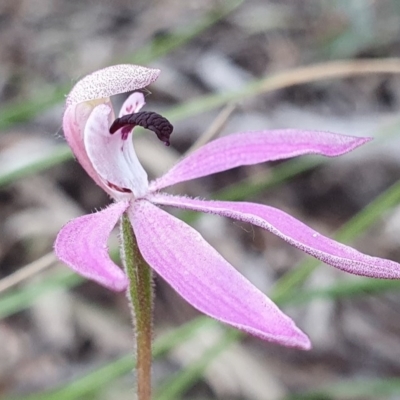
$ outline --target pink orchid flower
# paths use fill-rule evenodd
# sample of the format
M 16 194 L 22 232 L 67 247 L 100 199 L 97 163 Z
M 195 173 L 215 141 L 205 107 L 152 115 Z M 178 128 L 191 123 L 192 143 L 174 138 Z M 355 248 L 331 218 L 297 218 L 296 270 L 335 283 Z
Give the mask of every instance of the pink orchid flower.
M 309 340 L 275 304 L 236 270 L 190 226 L 164 211 L 158 206 L 169 206 L 215 214 L 251 223 L 273 233 L 292 245 L 327 264 L 353 274 L 379 278 L 400 278 L 400 265 L 392 261 L 365 255 L 351 248 L 325 237 L 284 212 L 269 206 L 247 202 L 209 201 L 166 194 L 160 190 L 175 184 L 241 166 L 288 158 L 305 154 L 316 154 L 332 157 L 347 153 L 371 139 L 354 137 L 318 131 L 290 130 L 275 130 L 238 133 L 217 139 L 205 145 L 184 158 L 162 177 L 149 183 L 146 173 L 137 158 L 132 141 L 132 127 L 139 123 L 136 115 L 145 103 L 142 93 L 135 92 L 124 102 L 116 122 L 110 96 L 143 88 L 153 82 L 159 75 L 159 70 L 130 65 L 117 65 L 96 72 L 80 80 L 68 95 L 63 122 L 65 136 L 78 160 L 88 173 L 116 202 L 101 211 L 72 220 L 61 229 L 55 243 L 57 257 L 78 273 L 112 290 L 121 291 L 128 287 L 127 275 L 109 258 L 107 243 L 108 237 L 123 213 L 128 213 L 143 259 L 187 301 L 201 312 L 253 335 L 284 345 L 306 349 L 310 348 Z M 160 121 L 151 126 L 151 120 L 142 125 L 156 130 Z M 158 135 L 168 145 L 168 137 Z M 148 117 L 150 113 L 141 113 L 142 117 Z M 165 119 L 155 114 L 165 123 Z

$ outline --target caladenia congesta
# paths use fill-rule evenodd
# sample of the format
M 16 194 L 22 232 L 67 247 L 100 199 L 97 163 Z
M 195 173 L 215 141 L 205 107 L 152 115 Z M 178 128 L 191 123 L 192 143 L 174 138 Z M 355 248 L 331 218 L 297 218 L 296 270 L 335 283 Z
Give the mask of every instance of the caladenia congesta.
M 200 311 L 218 320 L 262 339 L 286 346 L 307 349 L 311 348 L 309 338 L 267 297 L 239 273 L 190 226 L 162 210 L 159 206 L 169 206 L 215 214 L 251 223 L 273 233 L 292 245 L 322 261 L 349 273 L 377 278 L 400 279 L 400 263 L 366 255 L 322 235 L 280 210 L 265 205 L 243 202 L 209 201 L 163 193 L 162 189 L 175 184 L 241 166 L 288 158 L 305 154 L 316 154 L 332 157 L 344 154 L 371 140 L 321 131 L 286 130 L 252 131 L 233 134 L 215 140 L 196 150 L 181 160 L 163 176 L 149 183 L 146 173 L 138 160 L 133 146 L 132 131 L 137 124 L 153 131 L 168 146 L 172 127 L 168 121 L 157 113 L 141 111 L 145 103 L 143 94 L 135 91 L 146 87 L 158 78 L 159 70 L 130 65 L 117 65 L 97 71 L 78 82 L 67 97 L 63 123 L 65 136 L 77 159 L 96 183 L 114 199 L 114 203 L 101 211 L 72 220 L 61 229 L 55 243 L 57 257 L 78 273 L 110 289 L 117 291 L 128 290 L 132 304 L 135 329 L 139 400 L 149 399 L 151 395 L 150 374 L 151 364 L 152 308 L 152 269 L 168 282 L 183 298 Z M 125 272 L 111 260 L 108 253 L 107 240 L 117 221 L 121 221 L 121 250 Z M 133 92 L 124 103 L 116 119 L 110 97 L 123 92 Z

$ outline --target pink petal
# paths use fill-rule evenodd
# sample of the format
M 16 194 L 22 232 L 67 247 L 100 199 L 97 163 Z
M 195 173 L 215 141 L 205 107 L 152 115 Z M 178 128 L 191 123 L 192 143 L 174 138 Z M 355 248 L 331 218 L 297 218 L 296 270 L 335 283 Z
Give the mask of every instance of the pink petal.
M 124 273 L 109 257 L 107 243 L 110 233 L 123 213 L 129 206 L 129 202 L 118 202 L 99 212 L 83 216 L 75 219 L 66 224 L 60 231 L 56 239 L 54 247 L 57 257 L 79 274 L 87 278 L 95 281 L 111 290 L 120 291 L 124 290 L 128 285 L 128 280 Z
M 87 121 L 84 133 L 84 143 L 87 154 L 95 170 L 100 177 L 102 181 L 107 187 L 107 192 L 117 200 L 132 197 L 132 192 L 135 197 L 143 196 L 147 191 L 148 187 L 147 174 L 141 165 L 136 155 L 133 145 L 131 133 L 126 136 L 122 135 L 120 130 L 111 135 L 109 131 L 110 119 L 113 115 L 111 107 L 106 104 L 101 104 L 94 108 Z
M 247 222 L 267 230 L 278 236 L 294 246 L 327 264 L 331 265 L 352 274 L 376 278 L 395 279 L 400 279 L 400 264 L 393 261 L 366 255 L 350 247 L 330 239 L 318 233 L 293 217 L 275 208 L 259 204 L 242 202 L 205 201 L 162 194 L 151 195 L 149 200 L 157 204 L 166 205 L 198 211 L 216 214 Z
M 65 137 L 74 154 L 78 161 L 89 175 L 103 190 L 107 191 L 107 188 L 102 181 L 93 167 L 91 162 L 87 154 L 84 143 L 83 134 L 87 120 L 93 109 L 92 105 L 85 103 L 68 106 L 64 113 L 63 122 L 63 129 Z
M 84 77 L 75 85 L 69 94 L 66 101 L 67 106 L 87 101 L 109 97 L 118 94 L 133 91 L 144 88 L 156 80 L 161 70 L 147 68 L 135 65 L 123 64 L 108 67 L 97 71 Z
M 148 202 L 143 200 L 135 202 L 134 209 L 129 210 L 129 216 L 132 223 L 141 253 L 148 264 L 172 286 L 183 298 L 200 311 L 216 319 L 264 339 L 288 346 L 306 349 L 310 348 L 310 343 L 306 335 L 301 332 L 294 324 L 292 320 L 280 311 L 277 306 L 247 280 L 235 269 L 191 227 Z
M 318 154 L 330 157 L 341 155 L 350 151 L 370 140 L 369 138 L 363 138 L 341 135 L 328 132 L 316 131 L 286 130 L 273 130 L 269 131 L 246 132 L 222 137 L 207 144 L 190 154 L 182 160 L 163 176 L 150 184 L 150 188 L 155 191 L 177 183 L 205 176 L 244 165 L 251 165 L 263 162 L 284 159 L 306 154 Z
M 128 114 L 135 113 L 139 112 L 142 107 L 146 104 L 145 99 L 143 93 L 139 92 L 134 92 L 125 100 L 120 110 L 119 117 L 121 117 Z

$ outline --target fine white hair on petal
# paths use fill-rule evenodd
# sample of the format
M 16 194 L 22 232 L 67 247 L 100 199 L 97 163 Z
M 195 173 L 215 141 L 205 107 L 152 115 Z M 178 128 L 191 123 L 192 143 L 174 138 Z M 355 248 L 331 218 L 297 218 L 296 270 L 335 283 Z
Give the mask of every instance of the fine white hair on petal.
M 264 162 L 280 160 L 308 154 L 323 155 L 329 157 L 335 157 L 349 152 L 372 139 L 364 137 L 355 137 L 323 131 L 316 131 L 289 129 L 277 130 L 247 131 L 222 137 L 212 141 L 199 148 L 178 162 L 175 166 L 162 176 L 150 184 L 150 191 L 156 191 L 178 183 L 224 171 L 244 165 L 252 165 Z
M 82 102 L 103 98 L 107 98 L 113 95 L 132 91 L 144 88 L 156 80 L 161 70 L 148 68 L 136 65 L 125 64 L 121 64 L 108 67 L 94 72 L 84 77 L 73 87 L 66 100 L 67 107 Z
M 128 210 L 128 215 L 133 227 L 140 251 L 148 265 L 153 269 L 167 282 L 190 304 L 205 314 L 255 336 L 290 347 L 295 347 L 306 350 L 311 347 L 308 337 L 296 327 L 293 321 L 287 316 L 269 299 L 246 279 L 211 246 L 204 240 L 201 234 L 185 223 L 157 207 L 146 200 L 136 200 Z
M 293 217 L 278 209 L 261 204 L 245 202 L 206 201 L 160 193 L 147 196 L 147 200 L 154 204 L 170 206 L 197 211 L 215 214 L 250 223 L 260 227 L 276 235 L 293 246 L 328 264 L 347 272 L 357 275 L 383 279 L 400 279 L 400 264 L 394 261 L 371 256 L 361 253 L 350 247 L 323 236 Z
M 79 217 L 67 223 L 60 231 L 54 244 L 54 248 L 58 258 L 78 273 L 87 278 L 91 279 L 112 290 L 119 291 L 126 289 L 129 283 L 124 271 L 110 259 L 108 249 L 107 242 L 111 232 L 123 214 L 129 206 L 129 201 L 120 201 L 112 205 L 101 211 Z

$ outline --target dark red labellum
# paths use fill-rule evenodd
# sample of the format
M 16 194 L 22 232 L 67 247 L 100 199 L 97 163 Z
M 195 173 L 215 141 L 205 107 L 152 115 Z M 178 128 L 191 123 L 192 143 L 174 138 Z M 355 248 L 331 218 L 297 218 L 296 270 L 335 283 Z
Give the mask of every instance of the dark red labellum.
M 124 127 L 128 127 L 132 128 L 135 126 L 140 126 L 144 128 L 152 131 L 156 134 L 158 138 L 168 146 L 170 145 L 170 136 L 173 130 L 173 126 L 167 119 L 160 115 L 154 112 L 141 111 L 141 112 L 125 115 L 122 117 L 115 119 L 115 120 L 110 127 L 109 130 L 111 134 Z

